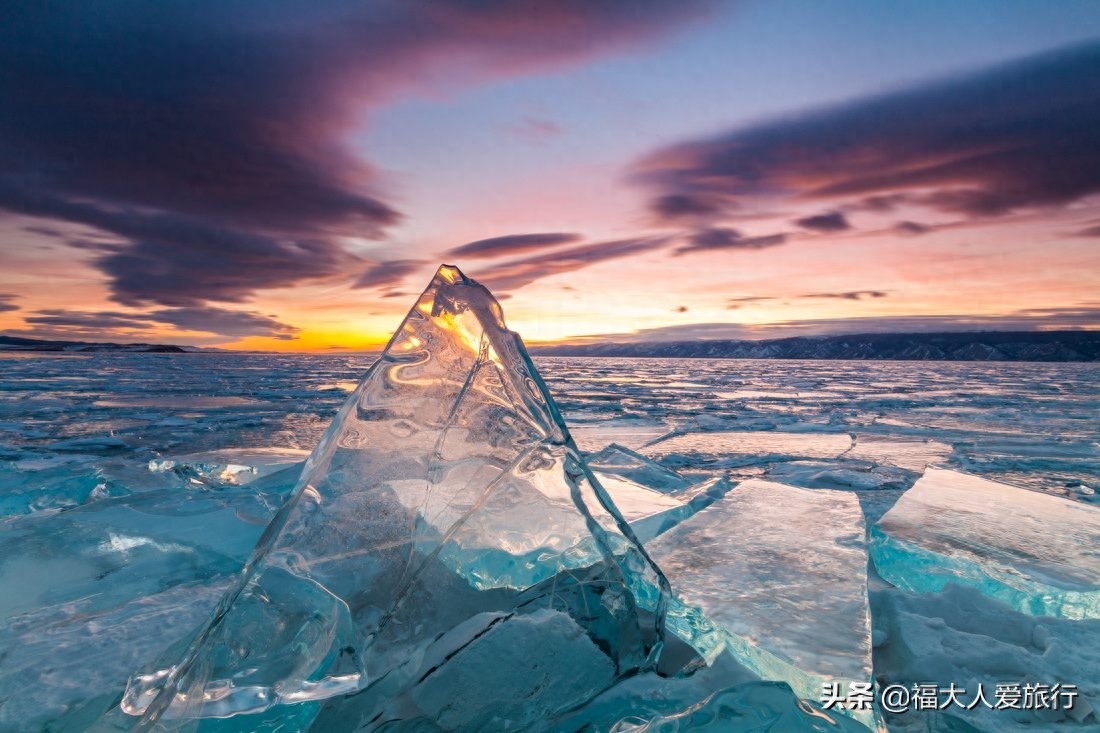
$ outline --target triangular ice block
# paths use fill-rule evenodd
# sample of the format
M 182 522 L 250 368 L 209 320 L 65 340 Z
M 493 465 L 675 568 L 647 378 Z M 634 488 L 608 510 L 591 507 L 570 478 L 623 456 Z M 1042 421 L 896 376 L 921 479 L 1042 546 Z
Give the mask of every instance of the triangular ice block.
M 487 290 L 452 267 L 443 266 L 416 303 L 378 361 L 370 369 L 306 463 L 298 487 L 265 532 L 237 582 L 180 661 L 131 680 L 122 708 L 151 722 L 257 713 L 272 707 L 358 693 L 330 703 L 353 709 L 366 730 L 396 720 L 430 722 L 434 730 L 481 730 L 504 706 L 499 695 L 544 689 L 532 714 L 547 715 L 583 702 L 622 675 L 652 664 L 661 643 L 663 603 L 640 612 L 631 588 L 662 594 L 666 584 L 581 458 L 519 338 L 505 327 L 500 307 Z M 460 665 L 488 657 L 496 660 L 503 690 L 479 689 L 476 675 L 461 691 L 463 703 L 443 716 L 426 685 L 465 677 Z M 497 654 L 518 639 L 529 639 L 525 654 Z M 544 685 L 548 677 L 570 677 L 570 684 Z M 571 656 L 586 667 L 578 676 Z

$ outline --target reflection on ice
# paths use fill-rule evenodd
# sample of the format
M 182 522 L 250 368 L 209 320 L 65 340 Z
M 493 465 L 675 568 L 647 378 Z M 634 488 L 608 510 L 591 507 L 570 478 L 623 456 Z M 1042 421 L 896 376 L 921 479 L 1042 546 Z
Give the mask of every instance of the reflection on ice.
M 1023 612 L 1078 619 L 1100 617 L 1100 508 L 947 470 L 929 469 L 913 488 L 906 492 L 872 529 L 871 551 L 878 574 L 896 586 L 920 592 L 936 592 L 950 582 L 973 586 Z
M 929 439 L 924 440 L 894 437 L 871 434 L 856 434 L 853 447 L 843 456 L 848 459 L 867 461 L 875 465 L 892 466 L 920 473 L 927 467 L 941 464 L 949 458 L 953 451 L 952 447 L 941 442 Z
M 607 422 L 598 424 L 577 424 L 569 426 L 570 434 L 578 447 L 583 451 L 591 453 L 599 451 L 609 444 L 615 443 L 630 449 L 637 450 L 669 434 L 670 428 L 661 424 L 614 422 Z
M 788 457 L 807 458 L 837 458 L 852 447 L 852 437 L 845 433 L 790 433 L 763 431 L 759 432 L 711 432 L 680 435 L 664 440 L 647 447 L 646 453 L 657 457 L 673 455 L 690 456 L 717 456 L 719 465 L 728 458 L 735 463 L 745 460 L 760 462 Z
M 818 699 L 824 681 L 871 680 L 871 647 L 863 516 L 856 497 L 846 492 L 802 489 L 754 479 L 740 484 L 726 496 L 646 545 L 647 550 L 667 576 L 676 599 L 669 613 L 669 627 L 709 660 L 726 648 L 745 665 L 766 679 L 787 681 L 799 696 Z M 699 634 L 703 628 L 692 609 L 697 608 L 717 626 L 716 633 Z

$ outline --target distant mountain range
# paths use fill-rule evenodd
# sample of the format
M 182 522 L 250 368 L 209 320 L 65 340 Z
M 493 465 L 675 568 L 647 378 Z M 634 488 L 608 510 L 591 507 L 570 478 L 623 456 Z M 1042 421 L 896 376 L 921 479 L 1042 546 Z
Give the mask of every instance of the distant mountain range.
M 0 335 L 0 352 L 6 351 L 35 352 L 105 352 L 146 353 L 185 353 L 187 349 L 174 345 L 148 344 L 125 344 L 70 341 L 55 341 L 6 336 Z
M 787 338 L 763 340 L 701 340 L 660 342 L 598 343 L 532 346 L 529 350 L 536 356 L 667 358 L 745 358 L 768 359 L 870 360 L 1018 361 L 1047 362 L 1100 361 L 1100 331 L 1043 331 L 1039 332 L 999 332 L 887 333 Z M 190 353 L 212 350 L 161 344 L 128 344 L 41 340 L 0 335 L 0 351 L 49 352 Z
M 534 354 L 542 356 L 577 356 L 669 358 L 747 358 L 770 359 L 999 361 L 1067 362 L 1072 361 L 1100 361 L 1100 331 L 1040 331 L 1036 332 L 999 332 L 887 333 L 787 338 L 764 340 L 705 340 L 539 346 L 531 349 Z

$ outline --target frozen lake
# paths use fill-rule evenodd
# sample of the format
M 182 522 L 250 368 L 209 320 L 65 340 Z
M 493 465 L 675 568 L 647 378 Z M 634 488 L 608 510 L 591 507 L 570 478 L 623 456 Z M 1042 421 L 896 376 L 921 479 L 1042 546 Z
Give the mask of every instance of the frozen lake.
M 374 358 L 366 355 L 154 354 L 0 354 L 0 730 L 83 729 L 116 703 L 126 677 L 149 657 L 142 644 L 152 623 L 169 641 L 200 624 L 286 494 L 287 482 L 273 481 L 279 467 L 304 459 Z M 1100 364 L 1064 364 L 718 360 L 553 359 L 535 359 L 581 450 L 594 453 L 615 442 L 695 481 L 722 476 L 736 483 L 757 479 L 806 489 L 852 491 L 870 527 L 933 465 L 1037 491 L 1089 506 L 1100 502 Z M 933 595 L 902 592 L 871 576 L 871 605 L 877 639 L 874 672 L 880 683 L 960 682 L 992 685 L 1019 666 L 1043 683 L 1073 683 L 1096 697 L 1100 621 L 1035 620 L 960 588 Z M 970 721 L 980 730 L 1014 730 L 1015 717 L 989 712 Z M 892 730 L 935 730 L 926 714 L 889 717 Z M 184 472 L 173 459 L 206 453 L 206 465 Z M 1021 717 L 1022 730 L 1046 730 Z M 762 557 L 773 546 L 764 531 Z
M 1100 364 L 1066 364 L 719 360 L 535 359 L 581 448 L 594 451 L 613 441 L 634 449 L 653 444 L 646 454 L 687 473 L 725 471 L 733 478 L 781 476 L 786 483 L 814 483 L 831 488 L 906 488 L 926 463 L 941 465 L 1073 499 L 1092 502 L 1100 483 Z M 158 354 L 50 356 L 0 353 L 0 501 L 9 515 L 85 501 L 78 490 L 29 490 L 27 476 L 38 473 L 37 487 L 68 483 L 68 477 L 99 475 L 107 492 L 141 489 L 120 478 L 156 457 L 228 448 L 272 447 L 310 450 L 372 359 L 368 356 Z

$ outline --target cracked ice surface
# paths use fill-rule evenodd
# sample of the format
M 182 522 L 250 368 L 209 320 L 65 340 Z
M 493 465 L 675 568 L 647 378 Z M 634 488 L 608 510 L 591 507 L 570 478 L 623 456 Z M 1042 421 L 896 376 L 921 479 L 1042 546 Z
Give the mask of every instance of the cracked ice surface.
M 645 545 L 647 550 L 665 573 L 679 602 L 669 610 L 670 628 L 709 659 L 724 649 L 764 678 L 788 681 L 799 696 L 817 699 L 825 681 L 853 680 L 868 681 L 871 677 L 871 638 L 867 591 L 863 517 L 858 501 L 851 493 L 797 488 L 754 479 L 740 484 L 720 500 Z M 697 608 L 718 627 L 717 633 L 699 636 L 691 608 Z
M 148 461 L 217 450 L 276 446 L 312 450 L 376 354 L 0 354 L 0 568 L 0 600 L 11 612 L 0 613 L 0 730 L 99 731 L 97 713 L 120 700 L 127 675 L 205 619 L 296 480 L 293 467 L 239 486 L 193 482 L 173 471 L 150 473 Z M 953 448 L 941 465 L 1086 504 L 1100 502 L 1100 364 L 776 361 L 577 358 L 537 358 L 537 363 L 582 450 L 596 451 L 615 441 L 682 472 L 689 483 L 727 471 L 801 486 L 854 490 L 870 519 L 882 514 L 919 476 L 917 462 L 900 469 L 896 455 L 923 450 L 932 442 Z M 994 683 L 1006 680 L 1073 683 L 1100 710 L 1097 620 L 1076 621 L 1020 614 L 974 589 L 954 585 L 933 596 L 890 588 L 872 592 L 886 599 L 876 612 L 876 674 L 896 682 Z M 606 730 L 625 718 L 698 720 L 693 711 L 716 711 L 709 723 L 716 731 L 766 725 L 770 715 L 794 716 L 803 704 L 788 695 L 775 706 L 743 687 L 748 678 L 709 666 L 686 678 L 659 678 L 647 672 L 622 680 L 596 699 L 608 703 L 596 720 Z M 881 452 L 810 458 L 776 452 L 723 454 L 720 442 L 685 455 L 651 453 L 646 444 L 668 432 L 855 433 L 857 446 L 882 436 Z M 268 729 L 341 731 L 357 728 L 367 694 L 274 708 L 267 714 L 198 722 L 203 731 Z M 1097 719 L 1082 709 L 1077 718 L 985 710 L 950 721 L 939 712 L 888 719 L 895 733 L 925 733 L 951 726 L 988 733 L 1093 730 Z M 442 563 L 434 568 L 440 598 L 482 612 L 470 599 L 480 592 Z M 781 729 L 820 730 L 820 710 Z M 118 712 L 117 729 L 131 730 L 136 719 Z M 543 648 L 535 625 L 517 626 Z M 430 705 L 422 690 L 403 699 Z M 203 531 L 205 514 L 217 532 Z M 164 663 L 179 662 L 185 648 Z M 714 693 L 737 684 L 731 695 Z
M 646 448 L 646 453 L 655 457 L 678 456 L 718 456 L 717 464 L 739 465 L 743 461 L 759 463 L 769 459 L 784 458 L 837 458 L 850 449 L 853 443 L 849 434 L 823 433 L 790 433 L 763 431 L 759 432 L 709 432 L 680 435 L 658 442 Z
M 869 462 L 875 465 L 891 466 L 921 473 L 926 467 L 941 464 L 954 452 L 951 446 L 932 439 L 918 440 L 870 434 L 857 434 L 851 449 L 844 454 L 844 458 Z
M 499 306 L 487 291 L 453 268 L 442 267 L 307 461 L 296 490 L 263 535 L 238 582 L 221 600 L 216 614 L 182 657 L 131 680 L 122 708 L 149 723 L 263 713 L 274 705 L 310 702 L 358 692 L 348 704 L 370 730 L 388 719 L 395 700 L 404 701 L 400 715 L 413 726 L 424 720 L 461 730 L 494 726 L 503 704 L 496 687 L 517 694 L 543 688 L 547 675 L 568 680 L 547 693 L 537 716 L 579 704 L 646 662 L 664 629 L 660 612 L 642 618 L 629 588 L 643 586 L 661 595 L 664 580 L 627 535 L 626 524 L 588 472 L 518 337 L 505 328 Z M 467 681 L 461 710 L 440 708 L 432 688 L 438 679 Z M 461 671 L 469 659 L 474 667 L 494 660 L 500 679 Z M 504 655 L 499 650 L 522 642 L 527 653 Z
M 1100 508 L 947 470 L 930 469 L 872 528 L 871 554 L 879 574 L 894 585 L 919 592 L 937 592 L 951 581 L 972 586 L 1022 612 L 1075 619 L 1100 618 Z
M 639 449 L 669 434 L 670 427 L 659 424 L 618 423 L 613 420 L 606 423 L 570 425 L 570 433 L 579 448 L 586 452 L 597 452 L 612 442 L 634 450 Z

